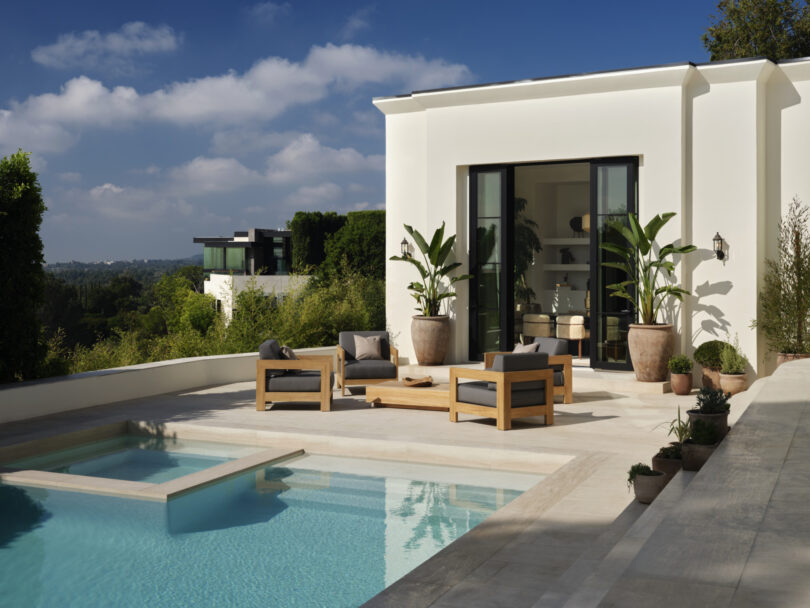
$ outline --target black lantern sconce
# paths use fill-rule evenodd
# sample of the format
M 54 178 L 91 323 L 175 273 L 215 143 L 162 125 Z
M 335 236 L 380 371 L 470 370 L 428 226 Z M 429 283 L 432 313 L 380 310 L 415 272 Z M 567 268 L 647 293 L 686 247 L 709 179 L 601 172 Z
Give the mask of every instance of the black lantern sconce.
M 715 255 L 718 260 L 724 260 L 726 256 L 724 250 L 724 239 L 720 236 L 718 231 L 713 238 L 713 247 Z
M 406 258 L 410 256 L 409 247 L 409 243 L 404 237 L 400 244 L 401 246 L 401 253 L 402 257 Z

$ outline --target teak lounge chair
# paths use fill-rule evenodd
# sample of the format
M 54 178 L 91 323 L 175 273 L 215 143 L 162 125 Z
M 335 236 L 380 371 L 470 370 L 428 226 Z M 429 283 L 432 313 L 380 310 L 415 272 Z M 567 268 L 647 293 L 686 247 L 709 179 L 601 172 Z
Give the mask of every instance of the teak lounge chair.
M 491 368 L 482 370 L 450 367 L 450 389 L 449 416 L 451 422 L 458 422 L 458 413 L 465 413 L 495 419 L 498 430 L 510 430 L 513 419 L 543 415 L 548 426 L 554 423 L 553 370 L 548 367 L 548 355 L 541 353 L 510 354 L 496 354 Z M 459 383 L 460 378 L 476 380 L 472 382 Z
M 563 395 L 563 403 L 568 404 L 573 403 L 573 376 L 572 372 L 573 356 L 567 353 L 568 345 L 566 340 L 553 338 L 539 337 L 533 341 L 538 346 L 535 352 L 549 354 L 548 362 L 549 366 L 554 372 L 554 395 Z M 491 368 L 496 354 L 511 354 L 500 352 L 490 352 L 484 354 L 485 368 Z
M 328 355 L 298 355 L 297 359 L 282 358 L 281 350 L 276 340 L 267 340 L 259 348 L 260 357 L 257 362 L 256 405 L 257 411 L 265 411 L 267 403 L 280 402 L 319 402 L 321 411 L 331 411 L 332 387 L 334 379 L 332 368 L 333 357 Z
M 345 331 L 339 333 L 339 343 L 337 349 L 338 371 L 338 386 L 341 390 L 341 396 L 345 395 L 346 386 L 357 385 L 366 385 L 394 380 L 398 380 L 398 350 L 390 344 L 387 331 Z M 358 360 L 355 348 L 355 335 L 366 338 L 371 337 L 380 337 L 380 359 L 368 359 Z

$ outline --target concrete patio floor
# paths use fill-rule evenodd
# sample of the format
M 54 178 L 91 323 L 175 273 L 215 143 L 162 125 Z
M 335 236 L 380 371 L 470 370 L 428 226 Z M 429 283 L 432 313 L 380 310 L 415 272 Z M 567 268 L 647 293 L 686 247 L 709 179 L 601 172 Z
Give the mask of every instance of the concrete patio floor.
M 332 412 L 320 413 L 315 405 L 281 405 L 264 412 L 255 411 L 253 382 L 239 383 L 106 405 L 0 426 L 0 448 L 26 441 L 123 420 L 151 421 L 157 425 L 179 425 L 197 428 L 201 436 L 224 437 L 230 431 L 260 431 L 309 451 L 458 464 L 476 467 L 541 470 L 545 462 L 551 475 L 368 603 L 372 605 L 448 607 L 562 605 L 646 509 L 635 502 L 626 485 L 626 471 L 634 462 L 648 462 L 659 447 L 666 445 L 668 421 L 694 404 L 694 396 L 679 397 L 672 394 L 633 395 L 597 392 L 575 392 L 574 404 L 556 404 L 555 424 L 546 428 L 541 418 L 516 421 L 512 431 L 496 431 L 493 421 L 462 415 L 458 424 L 452 424 L 444 412 L 368 407 L 362 395 L 341 398 L 336 390 Z M 730 422 L 737 421 L 759 386 L 733 398 Z

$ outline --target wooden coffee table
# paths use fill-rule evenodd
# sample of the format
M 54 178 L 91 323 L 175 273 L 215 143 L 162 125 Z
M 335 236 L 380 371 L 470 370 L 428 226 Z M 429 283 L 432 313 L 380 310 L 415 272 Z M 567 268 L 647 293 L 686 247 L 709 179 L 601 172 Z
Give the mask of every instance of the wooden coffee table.
M 409 387 L 398 381 L 388 381 L 382 383 L 367 385 L 366 390 L 366 401 L 373 406 L 379 406 L 444 411 L 449 411 L 449 384 L 445 383 L 427 387 Z

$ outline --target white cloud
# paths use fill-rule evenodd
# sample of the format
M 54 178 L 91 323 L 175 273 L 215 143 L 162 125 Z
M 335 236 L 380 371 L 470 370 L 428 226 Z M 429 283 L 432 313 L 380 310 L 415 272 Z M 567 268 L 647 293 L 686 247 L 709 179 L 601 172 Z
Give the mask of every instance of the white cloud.
M 344 90 L 374 83 L 415 89 L 457 84 L 470 78 L 470 71 L 463 65 L 380 51 L 373 48 L 348 44 L 340 45 L 313 46 L 303 62 L 294 62 L 278 57 L 264 58 L 242 74 L 233 71 L 220 75 L 178 82 L 148 93 L 140 93 L 131 87 L 107 88 L 99 81 L 83 76 L 69 80 L 59 92 L 30 97 L 22 102 L 13 102 L 8 110 L 0 109 L 0 145 L 25 146 L 38 152 L 56 152 L 65 150 L 74 143 L 81 128 L 125 126 L 137 121 L 203 126 L 217 128 L 242 126 L 256 129 L 256 122 L 269 121 L 294 106 L 324 99 L 335 86 Z
M 267 179 L 272 183 L 296 182 L 313 175 L 322 175 L 330 173 L 353 173 L 367 171 L 384 171 L 384 155 L 364 155 L 353 148 L 345 148 L 337 149 L 322 145 L 312 134 L 304 134 L 268 159 Z
M 118 32 L 102 33 L 96 30 L 89 30 L 79 33 L 70 33 L 59 36 L 56 43 L 35 48 L 31 54 L 33 60 L 42 65 L 55 68 L 71 68 L 76 67 L 88 69 L 97 68 L 107 69 L 112 68 L 118 69 L 127 67 L 133 56 L 149 54 L 170 52 L 177 49 L 181 41 L 170 26 L 166 25 L 151 26 L 146 23 L 138 21 L 124 24 Z
M 261 21 L 270 23 L 274 22 L 280 16 L 290 12 L 291 6 L 288 2 L 280 4 L 273 2 L 263 2 L 250 6 L 247 10 L 248 14 L 252 17 Z
M 79 183 L 81 180 L 81 174 L 77 172 L 63 172 L 58 174 L 58 178 L 62 181 L 68 183 Z
M 370 22 L 369 17 L 373 11 L 373 7 L 367 7 L 357 11 L 350 16 L 341 30 L 341 38 L 344 40 L 350 40 L 354 38 L 358 32 L 370 28 Z
M 266 151 L 272 149 L 277 149 L 286 145 L 302 134 L 293 131 L 279 132 L 265 132 L 255 128 L 238 127 L 231 129 L 227 129 L 215 132 L 212 137 L 210 149 L 214 153 L 220 155 L 243 156 L 252 156 L 257 152 Z
M 260 174 L 246 167 L 233 158 L 213 158 L 197 157 L 191 161 L 170 171 L 171 184 L 172 191 L 188 195 L 233 191 L 248 186 L 261 183 L 265 180 Z
M 172 204 L 165 198 L 158 195 L 152 190 L 139 188 L 123 187 L 110 183 L 94 187 L 87 192 L 77 191 L 72 192 L 72 198 L 76 200 L 79 207 L 107 218 L 117 220 L 138 221 L 149 222 L 164 216 L 173 209 L 177 209 L 177 203 Z
M 288 204 L 306 207 L 311 207 L 327 203 L 336 201 L 342 193 L 342 188 L 336 184 L 329 182 L 313 186 L 303 186 L 288 196 L 287 200 Z

